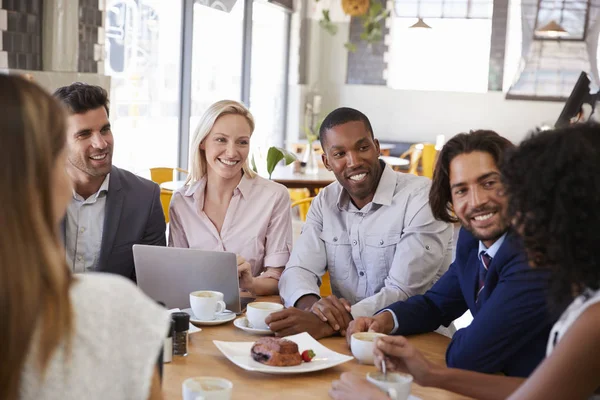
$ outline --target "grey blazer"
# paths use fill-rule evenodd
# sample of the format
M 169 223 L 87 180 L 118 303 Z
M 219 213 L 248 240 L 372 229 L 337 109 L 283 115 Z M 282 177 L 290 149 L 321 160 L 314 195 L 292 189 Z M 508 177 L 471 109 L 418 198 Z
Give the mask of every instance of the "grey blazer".
M 155 183 L 131 173 L 113 166 L 111 172 L 109 188 L 107 193 L 105 215 L 100 254 L 97 271 L 119 274 L 136 281 L 132 249 L 133 244 L 142 244 L 162 246 L 166 246 L 166 226 L 164 214 L 160 201 L 160 187 Z M 63 231 L 66 236 L 65 226 L 63 223 Z

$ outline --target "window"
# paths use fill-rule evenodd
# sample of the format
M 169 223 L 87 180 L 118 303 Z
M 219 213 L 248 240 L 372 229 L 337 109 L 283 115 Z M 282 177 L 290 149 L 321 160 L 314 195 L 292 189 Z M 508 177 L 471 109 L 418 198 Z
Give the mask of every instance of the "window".
M 106 48 L 105 73 L 111 77 L 110 99 L 111 112 L 110 117 L 115 139 L 114 164 L 134 172 L 140 172 L 151 167 L 177 165 L 180 66 L 181 54 L 181 27 L 182 1 L 140 0 L 136 1 L 108 0 L 105 25 L 106 33 Z
M 207 108 L 216 101 L 227 99 L 241 101 L 242 69 L 243 24 L 244 0 L 238 0 L 229 13 L 200 4 L 194 4 L 194 26 L 192 60 L 192 100 L 190 124 L 190 144 L 193 139 L 193 134 L 202 115 Z
M 415 18 L 392 18 L 387 75 L 388 86 L 398 89 L 417 90 L 475 92 L 487 92 L 488 81 L 491 29 L 491 19 L 481 19 L 426 18 L 425 22 L 433 29 L 407 28 L 415 22 Z
M 518 0 L 511 0 L 509 12 L 509 33 L 507 46 L 506 71 L 513 71 L 512 76 L 505 78 L 505 87 L 510 84 L 506 97 L 510 99 L 541 100 L 562 100 L 567 99 L 582 70 L 588 72 L 592 80 L 591 91 L 597 90 L 597 45 L 598 29 L 595 24 L 589 25 L 587 21 L 593 21 L 595 17 L 594 11 L 589 9 L 587 1 L 581 0 L 541 0 L 535 3 L 529 3 Z M 546 31 L 549 21 L 565 30 L 560 36 L 556 32 Z
M 281 145 L 283 141 L 285 126 L 287 82 L 288 32 L 290 20 L 289 13 L 281 7 L 261 2 L 255 1 L 253 5 L 253 19 L 250 94 L 250 108 L 255 118 L 256 128 L 251 141 L 254 150 L 266 149 L 272 145 Z

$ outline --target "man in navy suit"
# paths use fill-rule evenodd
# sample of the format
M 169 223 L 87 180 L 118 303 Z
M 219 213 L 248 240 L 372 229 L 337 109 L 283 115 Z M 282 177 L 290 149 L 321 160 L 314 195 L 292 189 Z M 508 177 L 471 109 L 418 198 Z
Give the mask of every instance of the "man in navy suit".
M 460 221 L 462 228 L 458 240 L 455 260 L 436 284 L 423 295 L 413 296 L 405 301 L 397 302 L 378 312 L 374 317 L 360 318 L 352 322 L 348 330 L 348 340 L 352 333 L 368 330 L 400 335 L 406 335 L 430 332 L 442 325 L 447 326 L 469 309 L 474 318 L 471 324 L 455 333 L 447 350 L 446 358 L 448 366 L 482 372 L 492 373 L 501 372 L 507 375 L 527 377 L 544 358 L 548 334 L 553 322 L 547 311 L 546 300 L 547 272 L 540 269 L 533 269 L 528 266 L 527 255 L 517 234 L 510 229 L 510 222 L 506 216 L 507 200 L 504 195 L 499 166 L 503 159 L 503 153 L 514 146 L 508 140 L 490 131 L 476 131 L 455 136 L 442 148 L 435 170 L 429 199 L 433 214 L 437 219 L 448 222 Z
M 141 244 L 166 246 L 165 234 L 166 226 L 160 200 L 160 190 L 157 184 L 112 165 L 113 137 L 108 117 L 109 112 L 107 92 L 101 87 L 80 83 L 73 84 L 59 89 L 53 94 L 68 109 L 67 160 L 66 169 L 73 183 L 73 197 L 63 224 L 63 231 L 67 262 L 74 273 L 82 273 L 95 271 L 115 273 L 136 281 L 132 249 L 133 244 Z

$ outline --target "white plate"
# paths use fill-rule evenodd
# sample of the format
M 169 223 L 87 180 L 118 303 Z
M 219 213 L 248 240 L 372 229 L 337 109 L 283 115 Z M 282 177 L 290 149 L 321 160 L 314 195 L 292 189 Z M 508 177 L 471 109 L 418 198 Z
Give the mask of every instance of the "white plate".
M 257 335 L 271 335 L 274 333 L 269 329 L 265 329 L 253 328 L 250 324 L 246 316 L 239 318 L 234 321 L 234 325 L 238 328 L 243 330 L 249 333 Z
M 216 318 L 213 320 L 201 320 L 196 318 L 191 308 L 182 310 L 190 315 L 190 322 L 194 324 L 209 326 L 223 324 L 231 321 L 236 318 L 236 314 L 231 311 L 227 310 L 224 312 L 215 314 Z
M 333 367 L 353 359 L 353 357 L 344 355 L 333 351 L 322 345 L 306 332 L 286 337 L 287 339 L 297 343 L 301 354 L 304 350 L 312 349 L 315 353 L 315 358 L 310 362 L 301 364 L 296 366 L 282 367 L 269 366 L 260 363 L 252 359 L 250 351 L 254 342 L 234 342 L 212 341 L 215 345 L 231 362 L 244 369 L 250 371 L 255 371 L 273 374 L 293 374 L 317 371 Z

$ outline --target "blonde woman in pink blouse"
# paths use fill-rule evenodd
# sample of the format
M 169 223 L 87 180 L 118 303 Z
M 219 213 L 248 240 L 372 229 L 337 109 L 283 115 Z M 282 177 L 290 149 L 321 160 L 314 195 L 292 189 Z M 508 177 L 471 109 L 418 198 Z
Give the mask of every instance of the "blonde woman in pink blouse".
M 169 246 L 232 252 L 238 254 L 238 273 L 241 287 L 259 295 L 277 294 L 279 278 L 290 255 L 292 236 L 290 202 L 288 191 L 284 186 L 258 176 L 249 168 L 248 159 L 250 148 L 250 139 L 254 129 L 254 118 L 245 106 L 235 101 L 223 100 L 211 105 L 202 117 L 196 130 L 190 152 L 190 172 L 185 186 L 175 192 L 170 203 L 170 223 Z

